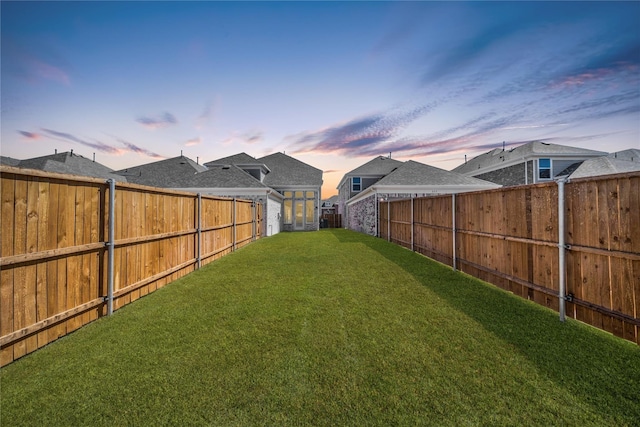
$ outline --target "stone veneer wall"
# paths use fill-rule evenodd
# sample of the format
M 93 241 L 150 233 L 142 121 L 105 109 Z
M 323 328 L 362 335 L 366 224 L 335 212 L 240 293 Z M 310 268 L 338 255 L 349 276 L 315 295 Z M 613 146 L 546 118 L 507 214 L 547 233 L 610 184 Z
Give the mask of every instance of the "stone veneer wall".
M 359 232 L 375 236 L 377 219 L 376 214 L 376 195 L 371 195 L 371 196 L 349 205 L 347 209 L 348 214 L 347 215 L 346 228 Z

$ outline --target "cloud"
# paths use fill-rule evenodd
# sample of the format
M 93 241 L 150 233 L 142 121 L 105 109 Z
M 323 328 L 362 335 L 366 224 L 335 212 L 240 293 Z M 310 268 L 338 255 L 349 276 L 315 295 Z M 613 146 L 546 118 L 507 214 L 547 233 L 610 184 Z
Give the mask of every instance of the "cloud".
M 117 140 L 126 147 L 130 151 L 134 153 L 144 155 L 153 158 L 163 159 L 165 157 L 146 149 L 129 142 L 122 139 Z
M 37 140 L 41 138 L 41 136 L 40 134 L 31 132 L 18 130 L 17 132 L 29 140 Z
M 155 116 L 141 116 L 136 119 L 136 121 L 145 127 L 153 130 L 163 128 L 177 124 L 178 122 L 175 116 L 169 112 L 165 112 Z
M 2 66 L 3 71 L 18 78 L 26 81 L 30 83 L 35 83 L 45 81 L 50 81 L 69 86 L 71 85 L 71 79 L 69 73 L 65 69 L 66 62 L 60 57 L 55 54 L 56 49 L 49 45 L 43 50 L 46 54 L 40 55 L 21 45 L 3 37 L 2 47 L 3 51 Z
M 357 156 L 374 151 L 379 152 L 381 147 L 391 139 L 395 137 L 411 123 L 431 111 L 438 103 L 433 103 L 409 109 L 373 114 L 352 120 L 346 123 L 337 125 L 317 131 L 290 136 L 286 138 L 292 141 L 293 152 L 297 154 L 310 152 L 327 153 L 339 153 L 348 156 Z
M 589 62 L 582 64 L 567 71 L 562 75 L 551 81 L 549 85 L 554 88 L 560 88 L 585 85 L 590 82 L 627 74 L 637 81 L 638 77 L 637 73 L 640 69 L 640 42 L 636 41 L 620 46 L 616 46 L 592 57 Z
M 202 143 L 202 139 L 199 137 L 195 137 L 197 138 L 193 138 L 186 141 L 184 145 L 188 147 L 198 145 Z
M 226 140 L 222 141 L 223 144 L 228 145 L 241 143 L 244 144 L 256 144 L 262 142 L 264 138 L 263 132 L 258 130 L 253 130 L 240 134 L 234 132 L 231 137 L 227 138 Z
M 59 140 L 76 143 L 92 148 L 101 152 L 112 154 L 122 154 L 122 150 L 120 148 L 110 145 L 104 143 L 96 140 L 93 142 L 87 141 L 77 137 L 69 133 L 61 132 L 49 129 L 44 129 L 43 127 L 42 131 L 49 136 Z

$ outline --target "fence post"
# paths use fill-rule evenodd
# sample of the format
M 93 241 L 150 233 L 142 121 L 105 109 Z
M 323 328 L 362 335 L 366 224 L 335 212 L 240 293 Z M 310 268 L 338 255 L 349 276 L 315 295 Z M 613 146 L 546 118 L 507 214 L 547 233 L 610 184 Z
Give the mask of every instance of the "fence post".
M 107 272 L 107 315 L 111 315 L 113 312 L 114 274 L 114 257 L 115 223 L 115 180 L 111 178 L 107 181 L 109 185 L 109 199 L 108 222 L 107 253 L 108 251 Z
M 252 241 L 256 241 L 257 227 L 257 205 L 255 199 L 252 203 Z
M 411 250 L 415 252 L 414 247 L 414 197 L 411 197 L 411 222 L 410 220 L 411 226 Z
M 197 193 L 197 269 L 201 269 L 201 239 L 202 217 L 202 200 L 201 193 Z
M 390 206 L 391 202 L 388 198 L 387 201 L 387 236 L 389 243 L 391 240 L 391 229 L 390 210 Z
M 452 193 L 452 266 L 454 271 L 458 270 L 457 269 L 457 265 L 456 258 L 457 257 L 456 250 L 456 197 L 455 193 Z
M 557 206 L 558 212 L 558 252 L 559 259 L 558 263 L 559 273 L 559 285 L 558 289 L 559 307 L 559 320 L 564 323 L 565 319 L 565 292 L 566 282 L 565 247 L 565 224 L 564 189 L 564 185 L 566 181 L 566 177 L 562 177 L 557 180 L 558 190 L 558 202 Z
M 233 197 L 233 201 L 232 220 L 232 228 L 233 226 L 232 234 L 233 232 L 232 239 L 232 251 L 236 251 L 236 199 L 237 198 Z

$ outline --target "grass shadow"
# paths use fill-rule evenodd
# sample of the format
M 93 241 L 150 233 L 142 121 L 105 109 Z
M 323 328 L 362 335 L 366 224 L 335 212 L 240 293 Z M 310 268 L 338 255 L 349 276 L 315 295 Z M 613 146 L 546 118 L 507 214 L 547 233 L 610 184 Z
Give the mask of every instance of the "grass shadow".
M 332 231 L 339 243 L 358 243 L 366 245 L 410 274 L 461 313 L 473 319 L 492 334 L 515 348 L 547 378 L 604 412 L 613 407 L 640 423 L 640 347 L 632 343 L 572 319 L 562 323 L 554 311 L 523 299 L 497 287 L 462 273 L 454 271 L 449 267 L 381 239 L 345 230 Z

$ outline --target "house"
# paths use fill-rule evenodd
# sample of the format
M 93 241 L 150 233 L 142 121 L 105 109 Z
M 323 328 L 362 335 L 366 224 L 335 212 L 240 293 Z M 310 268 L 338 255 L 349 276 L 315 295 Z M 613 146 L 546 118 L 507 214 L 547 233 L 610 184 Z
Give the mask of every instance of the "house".
M 310 231 L 319 229 L 321 191 L 323 171 L 282 153 L 275 153 L 258 159 L 272 170 L 265 178 L 264 182 L 284 196 L 283 215 L 283 226 L 285 231 Z
M 121 170 L 116 173 L 126 176 L 129 182 L 138 184 L 191 192 L 214 196 L 229 197 L 235 197 L 254 201 L 263 205 L 264 224 L 263 235 L 268 236 L 281 232 L 281 213 L 282 197 L 260 181 L 260 173 L 258 179 L 248 172 L 227 162 L 212 163 L 209 168 L 184 156 L 180 156 L 172 158 L 158 161 Z
M 334 196 L 322 201 L 321 208 L 321 215 L 329 214 L 337 214 L 337 207 L 338 195 L 334 195 Z
M 93 160 L 88 159 L 72 152 L 72 150 L 68 152 L 55 153 L 50 155 L 22 160 L 14 159 L 6 157 L 2 157 L 2 164 L 25 169 L 30 169 L 81 176 L 108 179 L 113 179 L 120 182 L 127 182 L 126 178 L 117 174 L 111 169 Z
M 345 216 L 345 209 L 347 201 L 372 185 L 399 167 L 403 163 L 389 157 L 379 156 L 345 174 L 338 185 L 337 213 Z
M 257 159 L 250 156 L 245 153 L 241 153 L 236 155 L 206 163 L 208 167 L 224 164 L 233 164 L 255 177 L 260 177 L 262 183 L 279 193 L 283 197 L 282 208 L 282 231 L 288 231 L 319 230 L 319 220 L 322 179 L 322 171 L 283 153 L 276 153 Z
M 347 228 L 372 235 L 377 235 L 378 209 L 378 201 L 384 200 L 426 196 L 440 194 L 448 194 L 499 188 L 500 185 L 413 161 L 402 162 L 382 157 L 378 157 L 345 175 L 338 186 L 342 194 L 350 194 L 350 198 L 344 202 L 344 223 Z M 380 173 L 385 170 L 389 172 L 374 182 L 374 175 L 376 171 Z M 362 187 L 354 186 L 353 178 L 361 177 L 360 183 Z M 366 182 L 362 177 L 363 172 L 369 172 Z
M 456 172 L 469 177 L 474 177 L 506 186 L 528 184 L 550 181 L 559 176 L 567 169 L 588 159 L 605 156 L 609 153 L 604 152 L 549 143 L 534 141 L 507 150 L 498 148 L 478 156 L 453 169 L 452 172 Z

